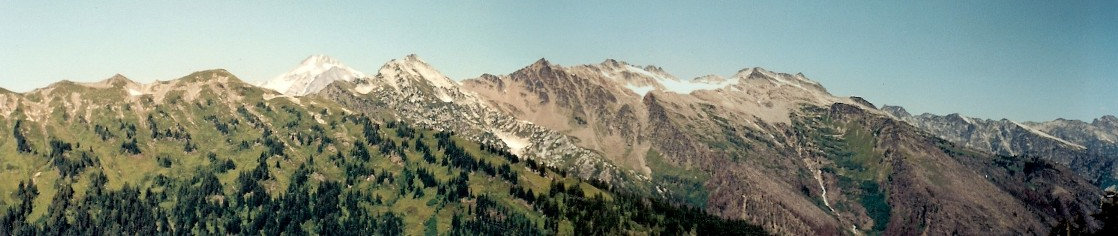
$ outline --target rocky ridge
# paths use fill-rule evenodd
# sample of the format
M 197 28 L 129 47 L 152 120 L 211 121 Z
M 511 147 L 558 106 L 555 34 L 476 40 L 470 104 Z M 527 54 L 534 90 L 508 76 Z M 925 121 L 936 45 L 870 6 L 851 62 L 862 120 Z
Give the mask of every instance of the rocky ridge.
M 953 230 L 972 233 L 1011 232 L 1047 232 L 1055 222 L 1094 210 L 1091 195 L 1099 190 L 1066 170 L 1031 169 L 1023 172 L 1011 168 L 1040 165 L 1045 160 L 1013 159 L 987 163 L 988 156 L 927 135 L 917 128 L 898 122 L 859 97 L 833 97 L 822 85 L 799 74 L 776 73 L 760 68 L 747 68 L 722 81 L 712 76 L 681 82 L 661 71 L 650 71 L 615 60 L 596 64 L 565 67 L 542 60 L 507 75 L 487 75 L 464 81 L 463 86 L 483 97 L 492 107 L 575 138 L 578 145 L 602 153 L 611 160 L 649 175 L 651 186 L 648 192 L 707 209 L 725 217 L 740 217 L 765 226 L 767 230 L 781 234 L 826 234 L 878 232 L 889 234 L 947 233 Z M 974 222 L 1007 222 L 1053 199 L 1069 199 L 1067 210 L 1039 212 L 1012 224 L 978 225 Z M 1075 196 L 1031 198 L 1033 192 L 1015 187 L 1025 183 L 1041 184 L 1050 189 L 1075 188 Z M 931 196 L 960 196 L 950 202 Z M 932 215 L 926 207 L 945 206 Z M 980 213 L 969 208 L 976 206 L 990 206 Z M 977 175 L 967 170 L 979 170 L 995 174 Z M 688 86 L 695 88 L 686 92 L 673 89 Z M 918 227 L 911 227 L 914 222 L 924 222 Z M 908 206 L 925 206 L 914 210 Z
M 376 75 L 349 83 L 336 83 L 321 91 L 317 95 L 340 103 L 356 111 L 374 115 L 382 115 L 384 119 L 405 121 L 431 129 L 451 131 L 479 142 L 506 147 L 512 152 L 526 158 L 533 158 L 549 165 L 561 167 L 587 179 L 598 179 L 608 182 L 612 182 L 627 175 L 596 153 L 574 145 L 569 137 L 527 121 L 521 120 L 495 109 L 491 108 L 472 92 L 462 89 L 458 83 L 441 74 L 416 55 L 409 55 L 404 58 L 390 61 L 383 66 Z
M 1058 119 L 1046 122 L 1018 122 L 1005 119 L 996 120 L 972 118 L 955 113 L 942 116 L 932 114 L 910 115 L 903 107 L 886 105 L 882 109 L 892 116 L 922 129 L 938 137 L 972 148 L 1006 156 L 1036 156 L 1066 165 L 1101 187 L 1106 187 L 1117 184 L 1118 146 L 1114 141 L 1118 130 L 1106 121 L 1114 116 L 1104 116 L 1091 123 L 1075 120 Z

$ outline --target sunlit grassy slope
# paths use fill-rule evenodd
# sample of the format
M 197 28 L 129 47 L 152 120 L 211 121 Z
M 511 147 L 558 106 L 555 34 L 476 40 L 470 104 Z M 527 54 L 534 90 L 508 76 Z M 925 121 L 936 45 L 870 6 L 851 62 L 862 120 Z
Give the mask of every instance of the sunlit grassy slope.
M 222 69 L 195 73 L 139 96 L 129 94 L 124 83 L 102 89 L 62 82 L 45 90 L 19 95 L 28 102 L 0 122 L 0 180 L 0 208 L 6 209 L 0 234 L 50 233 L 59 230 L 135 233 L 233 234 L 258 231 L 268 233 L 444 235 L 462 233 L 559 234 L 700 233 L 712 230 L 761 234 L 758 229 L 738 221 L 725 221 L 690 208 L 680 208 L 655 200 L 612 190 L 604 183 L 583 181 L 493 147 L 480 145 L 449 133 L 412 128 L 407 124 L 375 118 L 386 114 L 356 114 L 329 101 L 307 97 L 285 97 L 244 84 Z M 112 198 L 127 199 L 131 191 L 137 192 L 133 207 L 114 206 Z M 151 222 L 126 222 L 113 217 Z

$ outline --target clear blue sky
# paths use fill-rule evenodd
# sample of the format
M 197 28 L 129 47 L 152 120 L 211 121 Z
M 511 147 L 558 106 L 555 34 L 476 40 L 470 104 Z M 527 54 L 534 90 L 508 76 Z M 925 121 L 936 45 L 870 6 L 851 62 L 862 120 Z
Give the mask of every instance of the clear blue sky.
M 1016 120 L 1049 120 L 1059 117 L 1089 120 L 1118 110 L 1118 1 L 947 1 L 941 2 L 877 1 L 855 4 L 839 1 L 805 2 L 780 1 L 764 2 L 679 3 L 563 1 L 455 2 L 428 3 L 327 1 L 280 5 L 273 1 L 143 1 L 116 3 L 73 1 L 3 1 L 0 5 L 0 87 L 23 92 L 60 80 L 95 81 L 120 73 L 141 82 L 173 79 L 201 69 L 225 68 L 248 81 L 260 81 L 285 72 L 310 54 L 328 54 L 364 72 L 374 73 L 384 62 L 414 52 L 454 79 L 473 78 L 483 73 L 506 74 L 543 57 L 563 65 L 597 63 L 609 57 L 637 64 L 656 64 L 684 79 L 706 74 L 730 75 L 740 68 L 758 66 L 781 72 L 801 72 L 825 85 L 833 94 L 862 96 L 877 104 L 900 104 L 915 113 L 958 113 L 985 118 L 1008 118 Z

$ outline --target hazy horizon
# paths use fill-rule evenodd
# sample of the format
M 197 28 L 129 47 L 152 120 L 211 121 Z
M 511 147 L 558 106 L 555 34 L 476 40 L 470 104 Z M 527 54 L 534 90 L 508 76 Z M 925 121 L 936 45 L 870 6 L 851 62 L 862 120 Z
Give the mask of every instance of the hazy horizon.
M 10 13 L 0 17 L 0 87 L 23 93 L 62 80 L 85 82 L 102 80 L 118 73 L 140 82 L 174 79 L 199 70 L 223 68 L 250 82 L 264 81 L 287 71 L 311 54 L 327 54 L 358 70 L 373 74 L 386 61 L 414 53 L 457 81 L 485 74 L 507 74 L 542 58 L 566 66 L 597 63 L 610 58 L 638 65 L 657 65 L 684 80 L 708 74 L 728 76 L 745 67 L 762 67 L 776 72 L 801 73 L 822 84 L 835 96 L 861 96 L 879 106 L 884 104 L 904 106 L 910 113 L 961 114 L 978 118 L 1040 121 L 1064 118 L 1087 120 L 1118 113 L 1118 18 L 1116 2 L 1027 2 L 971 3 L 943 2 L 854 4 L 821 2 L 805 5 L 784 2 L 718 3 L 451 2 L 438 4 L 342 2 L 277 5 L 266 2 L 234 2 L 207 1 L 183 3 L 73 3 L 1 2 L 0 7 Z

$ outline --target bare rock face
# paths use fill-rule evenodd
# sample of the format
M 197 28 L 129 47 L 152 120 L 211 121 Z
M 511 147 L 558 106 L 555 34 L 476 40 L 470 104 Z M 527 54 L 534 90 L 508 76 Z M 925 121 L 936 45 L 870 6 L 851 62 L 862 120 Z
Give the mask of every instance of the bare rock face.
M 525 158 L 532 158 L 548 165 L 563 168 L 585 179 L 596 179 L 608 182 L 617 182 L 626 175 L 595 152 L 576 146 L 571 138 L 549 129 L 516 118 L 483 102 L 472 92 L 462 89 L 459 84 L 439 72 L 417 56 L 410 55 L 404 58 L 389 61 L 375 75 L 350 82 L 335 82 L 315 95 L 340 103 L 353 110 L 386 120 L 401 120 L 431 129 L 451 131 L 485 144 L 507 147 L 513 153 Z
M 655 80 L 643 74 L 620 72 L 618 68 L 629 69 L 630 65 L 608 59 L 600 65 L 582 66 L 567 69 L 542 59 L 509 75 L 497 76 L 487 76 L 462 82 L 465 88 L 476 93 L 487 101 L 489 105 L 523 120 L 560 132 L 575 139 L 576 144 L 602 154 L 608 159 L 644 174 L 648 173 L 642 158 L 649 148 L 648 144 L 640 135 L 646 123 L 646 117 L 640 95 L 624 87 L 623 83 L 647 85 L 657 85 Z M 606 77 L 610 74 L 618 74 L 622 77 Z
M 891 234 L 941 234 L 1044 233 L 1060 221 L 1088 216 L 1096 210 L 1098 188 L 1057 164 L 1040 159 L 995 156 L 941 139 L 886 114 L 899 109 L 886 107 L 880 110 L 862 98 L 832 96 L 819 84 L 803 76 L 772 72 L 759 68 L 743 69 L 729 79 L 706 76 L 694 81 L 681 82 L 661 70 L 634 66 L 613 59 L 594 65 L 564 67 L 542 60 L 508 75 L 488 75 L 462 82 L 465 88 L 483 98 L 488 104 L 509 114 L 577 139 L 577 145 L 594 151 L 625 168 L 638 169 L 649 182 L 633 189 L 706 209 L 721 216 L 746 219 L 778 234 L 834 234 L 876 232 Z M 663 85 L 680 83 L 716 85 L 683 93 Z M 1075 146 L 1055 140 L 1049 140 L 1051 145 Z M 1009 144 L 1005 147 L 1020 148 L 1028 143 Z M 1097 222 L 1088 220 L 1090 227 L 1098 227 Z M 1057 210 L 1051 210 L 1049 203 L 1058 204 Z
M 870 108 L 877 109 L 877 107 L 868 101 L 861 97 L 853 96 L 851 96 L 850 99 L 859 104 Z
M 336 81 L 312 96 L 337 102 L 348 109 L 386 120 L 403 120 L 433 129 L 450 131 L 483 143 L 507 148 L 510 152 L 562 168 L 583 178 L 602 180 L 631 191 L 705 209 L 723 217 L 744 219 L 782 235 L 870 233 L 899 234 L 1046 234 L 1055 225 L 1080 219 L 1081 227 L 1098 228 L 1098 223 L 1090 214 L 1098 211 L 1099 188 L 1059 163 L 1070 163 L 1073 170 L 1083 167 L 1073 154 L 1070 159 L 1016 157 L 1039 145 L 1057 146 L 1049 152 L 1063 158 L 1082 149 L 1078 143 L 1009 121 L 977 121 L 958 115 L 936 119 L 940 132 L 978 140 L 945 138 L 914 122 L 902 108 L 886 106 L 879 109 L 862 98 L 832 96 L 822 85 L 799 74 L 778 73 L 759 68 L 746 68 L 729 77 L 707 76 L 688 81 L 680 80 L 656 66 L 635 66 L 614 59 L 591 65 L 560 66 L 543 59 L 510 74 L 496 75 L 487 74 L 459 83 L 446 77 L 415 55 L 387 62 L 375 75 L 348 81 Z M 1115 122 L 1100 118 L 1098 128 Z

